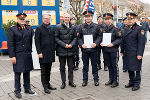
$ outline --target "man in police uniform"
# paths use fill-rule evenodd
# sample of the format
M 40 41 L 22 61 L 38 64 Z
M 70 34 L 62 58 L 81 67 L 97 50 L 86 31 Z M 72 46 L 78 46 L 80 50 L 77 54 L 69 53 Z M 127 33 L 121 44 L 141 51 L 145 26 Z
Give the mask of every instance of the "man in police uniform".
M 102 48 L 99 44 L 97 52 L 97 65 L 99 70 L 103 69 L 101 67 L 101 56 L 100 58 L 101 54 L 101 50 L 103 53 Z M 101 32 L 103 31 L 103 30 L 106 26 L 106 25 L 103 21 L 103 17 L 102 16 L 98 16 L 98 18 L 97 16 L 98 26 Z M 105 61 L 103 61 L 104 65 L 104 71 L 108 71 L 108 68 L 106 64 L 105 65 Z
M 122 48 L 123 48 L 123 41 L 122 41 L 120 46 L 121 50 L 120 52 L 122 57 L 123 65 L 123 72 L 127 72 L 127 70 L 126 63 L 127 63 L 125 59 L 126 59 L 126 56 L 123 55 L 124 52 Z M 124 31 L 128 30 L 129 26 L 128 28 L 128 21 L 126 16 L 123 20 L 123 24 L 120 29 L 121 33 L 124 34 Z
M 124 54 L 122 55 L 125 55 L 127 59 L 126 60 L 127 68 L 129 75 L 129 83 L 124 87 L 127 88 L 132 87 L 132 91 L 135 91 L 139 89 L 140 88 L 141 78 L 141 73 L 142 59 L 144 51 L 145 45 L 145 34 L 143 29 L 142 31 L 142 27 L 138 26 L 136 23 L 136 19 L 137 15 L 134 13 L 129 12 L 129 13 L 126 14 L 127 16 L 129 28 L 128 30 L 124 32 L 123 37 L 123 48 Z
M 74 48 L 75 48 L 75 52 L 74 63 L 74 71 L 78 70 L 80 68 L 78 68 L 80 60 L 79 62 L 79 51 L 78 42 L 76 42 L 76 44 Z M 78 25 L 76 25 L 76 18 L 74 17 L 73 16 L 70 20 L 70 21 L 72 25 L 75 29 L 78 36 Z
M 103 16 L 105 20 L 106 26 L 103 31 L 103 34 L 108 33 L 112 33 L 111 38 L 111 43 L 106 46 L 105 47 L 103 43 L 100 44 L 102 47 L 104 55 L 104 60 L 106 63 L 108 67 L 109 71 L 109 81 L 106 83 L 105 84 L 106 86 L 111 85 L 112 89 L 113 88 L 119 85 L 119 76 L 118 63 L 117 65 L 118 61 L 118 49 L 119 45 L 121 42 L 121 34 L 117 28 L 112 24 L 113 20 L 111 19 L 113 19 L 113 15 L 110 13 L 105 13 Z
M 9 56 L 11 59 L 12 65 L 13 63 L 13 68 L 15 76 L 15 96 L 18 98 L 22 98 L 21 91 L 20 77 L 21 73 L 23 73 L 24 85 L 25 94 L 26 93 L 30 94 L 34 94 L 35 93 L 31 90 L 30 83 L 30 72 L 33 68 L 32 55 L 31 56 L 32 48 L 32 36 L 34 32 L 32 28 L 32 27 L 29 26 L 25 24 L 25 18 L 28 16 L 24 13 L 20 13 L 16 15 L 17 19 L 17 25 L 10 27 L 8 31 L 8 38 L 7 36 L 8 48 Z
M 142 17 L 142 22 L 139 24 L 142 25 L 142 29 L 144 30 L 145 38 L 145 45 L 147 42 L 147 31 L 149 31 L 149 26 L 148 22 L 147 22 L 145 17 Z
M 94 78 L 94 82 L 95 86 L 99 86 L 99 78 L 98 74 L 97 61 L 97 47 L 100 43 L 101 39 L 101 33 L 98 27 L 95 23 L 92 22 L 92 18 L 93 12 L 91 11 L 85 11 L 83 14 L 85 18 L 85 23 L 79 27 L 79 33 L 78 40 L 79 44 L 81 47 L 82 52 L 83 68 L 83 81 L 82 86 L 85 87 L 88 83 L 88 79 L 89 63 L 89 59 L 91 59 L 92 69 L 92 73 Z M 92 35 L 93 37 L 93 44 L 91 44 L 91 48 L 87 48 L 87 45 L 85 45 L 84 40 L 85 39 L 84 36 L 89 36 L 87 35 Z

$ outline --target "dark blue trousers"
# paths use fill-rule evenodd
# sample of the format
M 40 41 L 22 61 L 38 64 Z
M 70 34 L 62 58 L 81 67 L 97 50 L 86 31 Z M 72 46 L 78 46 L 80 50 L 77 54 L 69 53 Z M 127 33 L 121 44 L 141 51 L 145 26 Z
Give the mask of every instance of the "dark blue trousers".
M 97 50 L 98 48 L 97 53 L 97 64 L 101 64 L 101 51 L 102 49 L 99 45 L 98 47 Z
M 83 66 L 83 80 L 84 82 L 88 82 L 88 77 L 89 65 L 89 61 L 91 58 L 92 72 L 94 81 L 99 81 L 98 71 L 97 64 L 97 51 L 93 52 L 84 52 L 83 50 L 82 54 Z
M 74 62 L 80 63 L 78 62 L 80 62 L 79 55 L 79 50 L 78 46 L 79 45 L 75 46 L 75 55 Z
M 127 65 L 125 64 L 127 64 L 126 60 L 127 62 L 126 58 L 127 59 L 125 55 L 122 57 L 123 65 L 123 70 L 127 70 Z
M 128 71 L 129 75 L 129 84 L 131 84 L 135 86 L 140 86 L 141 80 L 141 71 Z
M 119 75 L 118 62 L 118 52 L 103 52 L 104 54 L 104 61 L 107 63 L 109 71 L 109 80 L 110 80 L 114 81 L 119 82 Z
M 21 91 L 21 85 L 20 80 L 21 72 L 17 72 L 13 73 L 15 74 L 15 91 L 13 92 L 17 93 L 20 93 Z M 27 91 L 31 89 L 30 86 L 30 72 L 24 72 L 23 74 L 24 86 L 24 90 Z

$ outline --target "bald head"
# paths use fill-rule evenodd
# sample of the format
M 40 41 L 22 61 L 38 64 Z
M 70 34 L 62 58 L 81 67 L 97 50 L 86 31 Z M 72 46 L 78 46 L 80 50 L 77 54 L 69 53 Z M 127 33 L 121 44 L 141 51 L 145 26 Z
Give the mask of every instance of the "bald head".
M 70 14 L 66 13 L 63 15 L 64 23 L 68 24 L 70 21 Z
M 64 13 L 63 17 L 70 17 L 70 14 L 66 13 Z

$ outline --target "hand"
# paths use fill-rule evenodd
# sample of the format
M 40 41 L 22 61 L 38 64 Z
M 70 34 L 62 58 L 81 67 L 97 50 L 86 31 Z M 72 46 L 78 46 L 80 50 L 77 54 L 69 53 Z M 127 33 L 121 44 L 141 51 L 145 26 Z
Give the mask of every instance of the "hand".
M 142 56 L 137 56 L 137 59 L 140 60 L 142 59 Z
M 12 57 L 11 60 L 12 64 L 16 64 L 16 57 Z
M 68 48 L 69 45 L 67 44 L 66 43 L 65 48 Z
M 105 45 L 102 43 L 99 45 L 103 47 Z
M 78 47 L 79 48 L 80 48 L 79 44 Z
M 72 45 L 70 44 L 69 43 L 68 48 L 72 48 Z
M 111 47 L 115 46 L 111 43 L 112 44 L 107 45 L 107 47 Z
M 86 49 L 88 47 L 84 44 L 83 43 L 82 48 Z
M 93 47 L 91 48 L 95 48 L 96 46 L 96 44 L 94 42 L 91 46 Z
M 37 55 L 40 57 L 38 58 L 42 59 L 43 58 L 43 54 L 41 53 Z
M 123 52 L 122 54 L 121 52 L 121 56 L 124 56 Z

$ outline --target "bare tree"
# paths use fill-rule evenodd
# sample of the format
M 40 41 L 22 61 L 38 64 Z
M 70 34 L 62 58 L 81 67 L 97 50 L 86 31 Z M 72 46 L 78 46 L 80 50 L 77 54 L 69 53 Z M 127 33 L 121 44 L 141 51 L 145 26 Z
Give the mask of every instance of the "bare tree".
M 95 4 L 94 2 L 95 6 L 95 11 L 96 11 L 98 15 L 102 16 L 103 13 L 104 15 L 104 13 L 112 11 L 112 7 L 113 3 L 112 5 L 112 0 L 95 0 Z
M 143 15 L 144 9 L 144 5 L 140 4 L 142 5 L 132 4 L 130 7 L 131 11 L 132 11 L 138 15 L 139 17 Z
M 71 13 L 78 19 L 76 20 L 80 20 L 80 19 L 82 15 L 82 13 L 84 9 L 86 2 L 86 0 L 69 0 L 71 8 L 70 6 L 70 9 Z

